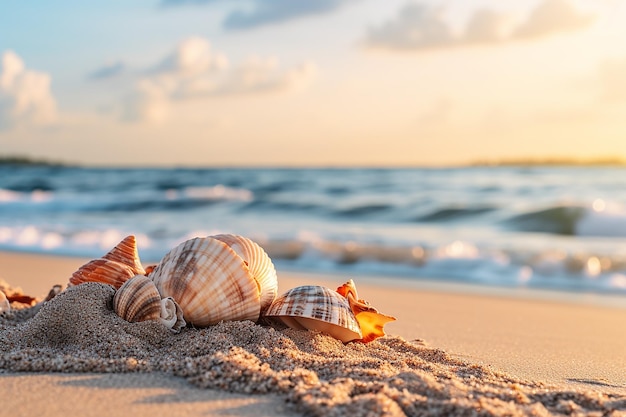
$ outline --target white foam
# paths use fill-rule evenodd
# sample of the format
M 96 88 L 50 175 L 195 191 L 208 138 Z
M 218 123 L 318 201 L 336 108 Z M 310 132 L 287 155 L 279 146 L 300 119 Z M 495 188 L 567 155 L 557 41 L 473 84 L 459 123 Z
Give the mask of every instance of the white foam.
M 23 198 L 21 193 L 20 193 L 9 190 L 3 189 L 0 188 L 0 203 L 6 203 L 11 202 L 18 201 Z

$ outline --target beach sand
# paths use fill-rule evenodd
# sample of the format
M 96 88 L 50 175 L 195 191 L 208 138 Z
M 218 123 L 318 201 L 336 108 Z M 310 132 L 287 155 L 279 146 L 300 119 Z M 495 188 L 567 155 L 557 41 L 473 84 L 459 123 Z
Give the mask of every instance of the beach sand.
M 276 330 L 247 322 L 225 323 L 206 329 L 186 329 L 174 336 L 156 322 L 127 323 L 109 310 L 112 288 L 99 284 L 86 284 L 71 288 L 36 309 L 0 316 L 0 388 L 3 414 L 53 416 L 70 413 L 99 416 L 117 412 L 142 416 L 171 410 L 180 415 L 449 415 L 626 415 L 626 308 L 601 306 L 615 303 L 615 299 L 596 297 L 591 301 L 537 292 L 493 292 L 457 285 L 415 284 L 370 278 L 303 275 L 278 270 L 280 291 L 308 283 L 334 288 L 351 278 L 356 282 L 360 296 L 399 320 L 386 326 L 388 336 L 369 344 L 351 343 L 345 345 L 325 335 L 304 331 Z M 27 294 L 44 297 L 53 284 L 66 284 L 70 274 L 86 261 L 79 259 L 0 252 L 0 277 Z

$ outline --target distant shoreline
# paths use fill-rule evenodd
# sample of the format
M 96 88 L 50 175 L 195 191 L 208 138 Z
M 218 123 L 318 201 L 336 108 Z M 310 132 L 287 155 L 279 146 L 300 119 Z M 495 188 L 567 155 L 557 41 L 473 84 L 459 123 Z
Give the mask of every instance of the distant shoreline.
M 500 159 L 489 160 L 487 159 L 455 164 L 427 165 L 400 165 L 396 166 L 371 164 L 339 166 L 331 165 L 313 165 L 295 166 L 287 165 L 261 166 L 251 166 L 232 164 L 198 166 L 200 165 L 187 165 L 175 164 L 158 166 L 160 165 L 132 166 L 111 164 L 95 165 L 85 165 L 68 162 L 63 162 L 25 156 L 0 156 L 0 166 L 24 166 L 100 168 L 104 169 L 111 168 L 165 169 L 169 168 L 174 169 L 240 169 L 412 169 L 429 168 L 433 169 L 487 167 L 626 167 L 626 159 L 609 157 L 604 158 L 582 159 L 559 157 L 536 158 Z
M 0 166 L 8 165 L 25 166 L 35 166 L 58 167 L 63 167 L 76 166 L 73 164 L 69 164 L 61 162 L 38 159 L 33 158 L 24 156 L 5 156 L 0 158 Z
M 585 159 L 563 158 L 547 158 L 543 159 L 523 158 L 518 159 L 508 159 L 489 161 L 491 160 L 480 160 L 469 164 L 466 166 L 477 167 L 488 167 L 531 166 L 605 166 L 609 167 L 614 166 L 626 166 L 626 160 L 619 158 L 607 158 Z

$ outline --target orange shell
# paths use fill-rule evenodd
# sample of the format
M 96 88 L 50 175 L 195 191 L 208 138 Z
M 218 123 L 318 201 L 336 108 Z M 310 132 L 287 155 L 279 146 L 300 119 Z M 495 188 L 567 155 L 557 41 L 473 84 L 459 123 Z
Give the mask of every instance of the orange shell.
M 354 282 L 350 280 L 338 288 L 336 291 L 347 299 L 359 325 L 363 336 L 360 342 L 367 343 L 385 335 L 383 326 L 387 323 L 395 320 L 397 318 L 380 313 L 365 300 L 359 299 Z
M 79 268 L 69 279 L 70 285 L 77 285 L 86 282 L 99 282 L 112 285 L 117 289 L 126 281 L 136 275 L 145 275 L 145 271 L 142 266 L 138 255 L 135 236 L 131 235 L 123 240 L 110 251 L 101 258 L 92 260 Z

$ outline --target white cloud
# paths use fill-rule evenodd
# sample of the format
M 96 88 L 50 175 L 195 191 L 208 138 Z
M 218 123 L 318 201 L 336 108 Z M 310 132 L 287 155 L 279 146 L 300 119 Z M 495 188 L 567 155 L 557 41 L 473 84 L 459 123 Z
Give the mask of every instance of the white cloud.
M 138 81 L 133 94 L 126 100 L 123 118 L 126 121 L 144 121 L 152 123 L 160 123 L 166 120 L 169 112 L 170 104 L 170 100 L 165 90 L 159 85 L 149 79 Z
M 455 40 L 450 29 L 442 16 L 442 9 L 430 7 L 422 4 L 409 3 L 402 8 L 395 19 L 384 24 L 377 28 L 371 29 L 368 36 L 368 45 L 386 47 L 398 49 L 422 49 L 432 47 L 437 47 L 454 44 Z
M 521 24 L 508 30 L 509 19 L 506 15 L 487 9 L 479 9 L 470 16 L 462 33 L 455 35 L 443 15 L 443 8 L 410 2 L 400 9 L 396 17 L 378 27 L 370 28 L 366 37 L 366 45 L 372 47 L 403 50 L 415 50 L 456 47 L 471 44 L 488 44 L 519 39 L 542 37 L 557 33 L 582 29 L 594 22 L 595 16 L 579 12 L 568 0 L 543 0 L 530 13 L 527 19 Z
M 504 33 L 508 19 L 503 15 L 488 9 L 480 9 L 474 13 L 468 22 L 465 32 L 465 42 L 470 43 L 485 43 L 498 42 L 504 38 Z
M 590 25 L 595 20 L 593 16 L 580 13 L 568 0 L 543 0 L 531 13 L 526 22 L 521 25 L 513 34 L 512 37 L 517 38 L 525 38 L 545 36 L 554 33 L 582 29 Z
M 147 72 L 145 77 L 137 82 L 134 95 L 127 100 L 124 115 L 125 120 L 140 120 L 158 122 L 165 120 L 174 101 L 239 94 L 252 94 L 287 91 L 304 87 L 310 83 L 316 74 L 315 64 L 305 63 L 288 70 L 281 69 L 275 59 L 254 57 L 238 65 L 231 65 L 224 54 L 213 51 L 208 40 L 196 36 L 183 41 L 157 65 Z
M 5 129 L 24 124 L 47 125 L 54 123 L 57 118 L 56 103 L 50 89 L 50 78 L 48 74 L 27 69 L 22 60 L 17 54 L 10 50 L 4 52 L 2 56 L 2 65 L 0 69 L 0 129 Z
M 229 63 L 225 55 L 218 53 L 212 51 L 210 43 L 206 39 L 199 37 L 190 37 L 182 42 L 155 67 L 153 73 L 173 73 L 188 76 L 194 76 L 214 71 L 218 71 L 227 68 Z

